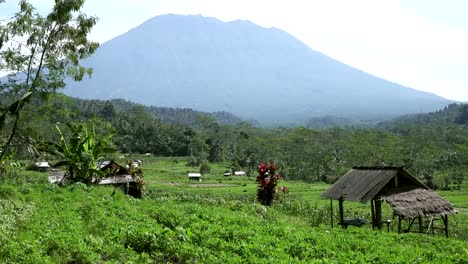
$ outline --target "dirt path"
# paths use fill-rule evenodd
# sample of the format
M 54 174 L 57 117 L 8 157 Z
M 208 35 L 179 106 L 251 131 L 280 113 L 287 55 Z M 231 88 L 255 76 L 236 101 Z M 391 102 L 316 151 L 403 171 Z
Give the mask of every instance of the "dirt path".
M 234 187 L 239 185 L 228 184 L 218 183 L 208 183 L 204 184 L 202 183 L 200 184 L 188 184 L 189 187 L 196 188 L 207 188 L 226 187 Z M 173 186 L 182 186 L 182 184 L 177 182 L 168 182 L 163 184 Z
M 187 186 L 194 188 L 205 188 L 222 187 L 233 187 L 238 185 L 226 184 L 218 183 L 214 183 L 212 184 L 190 184 Z
M 177 182 L 168 182 L 163 184 L 166 184 L 164 185 L 175 186 L 181 186 L 181 184 Z

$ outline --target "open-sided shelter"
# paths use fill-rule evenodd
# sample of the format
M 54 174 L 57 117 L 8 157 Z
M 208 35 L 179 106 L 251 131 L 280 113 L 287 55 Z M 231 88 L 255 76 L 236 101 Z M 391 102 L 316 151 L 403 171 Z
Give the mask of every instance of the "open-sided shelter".
M 339 201 L 339 208 L 340 224 L 345 225 L 343 213 L 343 201 L 348 201 L 364 203 L 371 202 L 372 227 L 382 228 L 382 211 L 381 206 L 383 201 L 388 202 L 393 211 L 394 215 L 398 216 L 398 231 L 402 232 L 402 219 L 409 219 L 409 225 L 406 231 L 409 231 L 416 218 L 419 224 L 419 232 L 424 232 L 422 218 L 430 218 L 427 229 L 435 228 L 433 225 L 434 217 L 440 216 L 444 223 L 444 230 L 447 237 L 448 235 L 448 215 L 456 213 L 454 206 L 434 192 L 407 171 L 401 167 L 354 167 L 350 171 L 343 176 L 331 187 L 321 195 L 321 197 Z

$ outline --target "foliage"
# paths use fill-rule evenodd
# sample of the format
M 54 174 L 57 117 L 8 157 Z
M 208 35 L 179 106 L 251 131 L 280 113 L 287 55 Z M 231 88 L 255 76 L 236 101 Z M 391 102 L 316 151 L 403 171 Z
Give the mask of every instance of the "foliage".
M 257 192 L 257 199 L 262 205 L 266 205 L 270 206 L 275 198 L 276 188 L 277 183 L 280 178 L 281 180 L 281 175 L 276 173 L 276 166 L 272 163 L 267 166 L 265 163 L 261 163 L 258 167 L 257 171 L 258 171 L 259 175 L 256 180 L 259 184 Z
M 26 188 L 8 180 L 3 179 L 0 189 L 0 259 L 8 263 L 243 263 L 463 263 L 468 256 L 466 245 L 468 224 L 465 210 L 450 218 L 450 235 L 448 239 L 442 236 L 396 233 L 396 223 L 392 223 L 391 232 L 374 231 L 369 227 L 330 228 L 330 208 L 328 200 L 319 199 L 319 195 L 330 185 L 320 183 L 286 182 L 292 192 L 269 207 L 258 204 L 252 195 L 256 190 L 256 184 L 246 177 L 231 181 L 236 186 L 211 188 L 207 187 L 171 186 L 164 184 L 170 181 L 186 181 L 185 162 L 174 164 L 171 158 L 143 157 L 143 168 L 150 183 L 146 199 L 136 199 L 119 192 L 110 196 L 112 188 L 74 184 L 64 188 L 42 182 L 24 184 Z M 369 206 L 349 202 L 345 207 L 345 215 L 360 215 L 367 218 L 371 217 Z M 462 191 L 448 191 L 441 193 L 458 207 L 466 208 L 466 188 Z M 211 183 L 226 179 L 220 174 L 229 164 L 212 164 L 213 175 Z M 46 178 L 46 174 L 34 173 L 35 178 Z M 337 217 L 337 208 L 334 208 L 335 221 Z
M 204 161 L 213 164 L 227 161 L 231 164 L 229 169 L 244 170 L 250 175 L 256 170 L 256 165 L 265 160 L 274 159 L 281 169 L 280 174 L 286 179 L 314 182 L 320 181 L 332 183 L 354 166 L 403 166 L 422 181 L 432 184 L 434 188 L 456 188 L 466 180 L 468 168 L 468 126 L 454 123 L 426 123 L 396 122 L 391 126 L 375 128 L 351 127 L 318 130 L 299 127 L 293 128 L 264 129 L 254 127 L 246 122 L 231 126 L 217 124 L 212 118 L 197 117 L 196 125 L 190 127 L 178 124 L 164 123 L 156 117 L 145 107 L 136 107 L 128 102 L 121 107 L 112 100 L 113 110 L 109 101 L 68 99 L 58 94 L 45 103 L 38 101 L 36 105 L 24 109 L 25 113 L 36 121 L 20 126 L 18 134 L 23 137 L 29 137 L 37 141 L 51 141 L 56 121 L 63 123 L 79 120 L 83 121 L 94 120 L 97 135 L 104 136 L 106 131 L 99 128 L 110 126 L 115 127 L 116 133 L 112 140 L 116 147 L 123 153 L 145 153 L 150 152 L 158 156 L 191 156 L 191 161 L 188 165 L 198 168 Z M 15 146 L 17 158 L 28 158 L 26 152 Z M 442 186 L 440 178 L 443 174 L 448 175 L 448 186 Z M 453 116 L 442 112 L 440 116 Z M 451 106 L 447 110 L 459 109 Z
M 207 174 L 211 172 L 211 167 L 209 163 L 205 162 L 200 165 L 200 168 L 199 172 L 203 175 Z
M 97 20 L 95 17 L 88 17 L 79 11 L 84 4 L 84 0 L 56 1 L 53 9 L 47 16 L 41 16 L 27 0 L 20 0 L 19 5 L 19 11 L 10 18 L 6 18 L 0 25 L 0 71 L 10 73 L 6 81 L 0 81 L 0 93 L 2 97 L 1 104 L 13 102 L 9 107 L 2 107 L 2 116 L 0 122 L 0 131 L 6 130 L 5 125 L 5 117 L 6 113 L 12 114 L 13 118 L 12 124 L 8 126 L 9 133 L 0 155 L 0 161 L 7 154 L 17 132 L 20 118 L 20 114 L 26 104 L 33 95 L 46 95 L 64 86 L 64 79 L 67 74 L 77 81 L 81 80 L 86 73 L 91 75 L 91 70 L 80 65 L 79 61 L 89 56 L 98 48 L 98 43 L 88 41 L 87 36 Z
M 91 70 L 79 65 L 79 61 L 89 56 L 98 48 L 98 43 L 88 41 L 87 35 L 98 20 L 94 17 L 88 17 L 83 13 L 79 12 L 84 4 L 84 0 L 56 1 L 53 10 L 43 18 L 28 1 L 23 0 L 19 2 L 20 10 L 0 26 L 0 47 L 1 69 L 11 73 L 8 83 L 2 87 L 3 91 L 30 92 L 43 92 L 48 93 L 64 86 L 63 79 L 65 74 L 71 75 L 76 80 L 81 80 L 85 74 L 90 74 Z
M 212 119 L 198 118 L 199 125 L 190 127 L 162 122 L 150 114 L 145 114 L 145 108 L 133 108 L 128 104 L 128 112 L 122 112 L 123 106 L 114 105 L 115 115 L 106 101 L 93 100 L 89 101 L 81 100 L 67 104 L 63 104 L 65 98 L 59 97 L 50 101 L 50 105 L 38 106 L 28 111 L 28 115 L 35 116 L 37 111 L 42 115 L 29 125 L 40 124 L 31 128 L 22 127 L 20 132 L 37 140 L 44 139 L 51 141 L 52 130 L 56 121 L 67 122 L 74 120 L 85 121 L 91 119 L 100 127 L 113 126 L 117 132 L 112 141 L 121 152 L 142 153 L 150 152 L 160 156 L 191 156 L 190 166 L 197 167 L 203 163 L 211 160 L 216 162 L 227 161 L 231 164 L 229 169 L 234 168 L 247 171 L 249 175 L 256 170 L 256 165 L 263 160 L 274 159 L 281 169 L 280 174 L 287 179 L 311 182 L 321 181 L 332 183 L 354 166 L 403 166 L 422 180 L 433 181 L 435 189 L 439 187 L 441 173 L 448 173 L 450 181 L 448 188 L 455 188 L 466 179 L 468 159 L 468 127 L 464 125 L 426 124 L 412 125 L 405 123 L 395 125 L 396 128 L 381 129 L 371 128 L 334 128 L 319 130 L 298 127 L 294 128 L 264 129 L 254 127 L 246 123 L 230 126 L 215 124 Z M 96 133 L 104 137 L 105 132 L 98 129 Z M 62 114 L 50 109 L 63 108 Z M 101 114 L 107 111 L 111 114 L 105 116 Z M 143 123 L 138 116 L 146 118 Z M 47 119 L 39 123 L 42 117 Z
M 97 168 L 97 163 L 104 158 L 103 154 L 116 152 L 114 148 L 110 147 L 111 139 L 115 132 L 111 131 L 106 136 L 97 140 L 94 125 L 92 125 L 90 130 L 85 124 L 80 124 L 66 123 L 70 133 L 68 139 L 65 137 L 58 125 L 56 126 L 59 136 L 59 142 L 50 142 L 44 143 L 40 149 L 51 154 L 59 160 L 54 166 L 58 167 L 62 166 L 66 168 L 67 173 L 65 179 L 71 182 L 82 182 L 88 184 L 92 182 L 92 177 L 95 175 L 100 175 L 104 173 Z

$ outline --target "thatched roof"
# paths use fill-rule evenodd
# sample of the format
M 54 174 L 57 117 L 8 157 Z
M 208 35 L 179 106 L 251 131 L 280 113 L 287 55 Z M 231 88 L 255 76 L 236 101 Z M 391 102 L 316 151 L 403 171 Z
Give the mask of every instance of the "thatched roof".
M 453 214 L 457 212 L 454 208 L 453 205 L 431 190 L 419 188 L 404 192 L 398 193 L 384 197 L 385 201 L 389 203 L 395 214 L 405 218 L 426 217 L 436 215 L 446 215 Z
M 392 192 L 396 189 L 403 188 L 409 189 L 422 188 L 427 189 L 429 188 L 401 167 L 354 167 L 350 171 L 343 176 L 329 189 L 320 196 L 324 198 L 337 199 L 343 198 L 344 200 L 365 203 L 378 195 L 382 195 Z

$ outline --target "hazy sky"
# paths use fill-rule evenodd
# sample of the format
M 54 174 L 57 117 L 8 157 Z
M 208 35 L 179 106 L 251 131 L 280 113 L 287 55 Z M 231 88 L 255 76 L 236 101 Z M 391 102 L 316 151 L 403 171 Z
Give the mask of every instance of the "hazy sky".
M 249 20 L 263 27 L 275 27 L 285 30 L 312 48 L 338 60 L 367 72 L 391 81 L 417 89 L 431 92 L 453 100 L 468 101 L 468 1 L 463 0 L 319 0 L 195 0 L 87 0 L 85 4 L 85 13 L 101 18 L 92 34 L 92 38 L 100 42 L 104 42 L 137 26 L 153 16 L 170 13 L 181 14 L 200 14 L 228 21 L 239 19 Z M 17 8 L 17 0 L 7 0 L 5 4 L 0 4 L 0 17 L 10 14 Z M 53 5 L 54 0 L 36 0 L 31 2 L 42 11 L 47 11 Z

